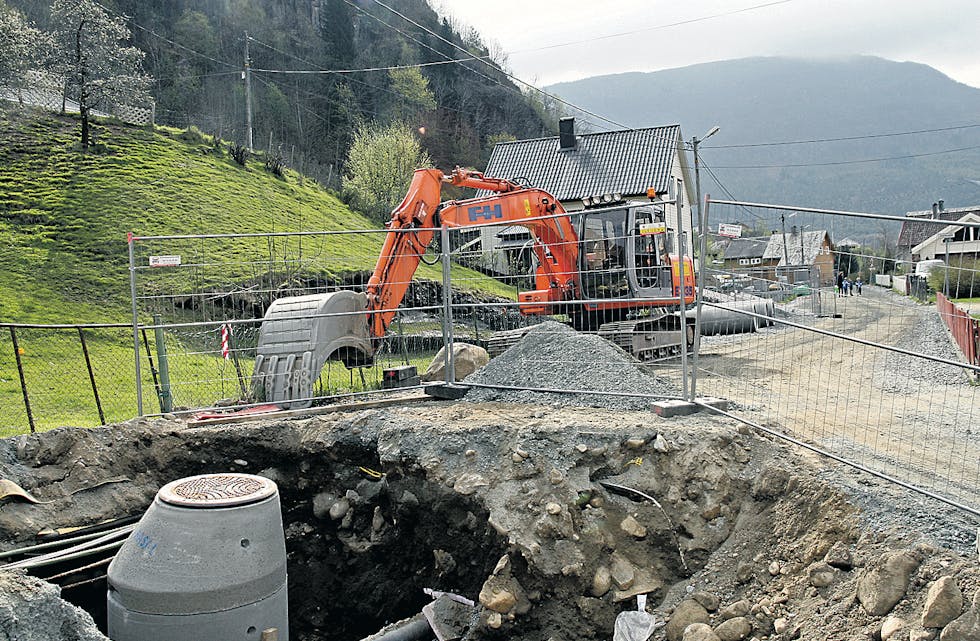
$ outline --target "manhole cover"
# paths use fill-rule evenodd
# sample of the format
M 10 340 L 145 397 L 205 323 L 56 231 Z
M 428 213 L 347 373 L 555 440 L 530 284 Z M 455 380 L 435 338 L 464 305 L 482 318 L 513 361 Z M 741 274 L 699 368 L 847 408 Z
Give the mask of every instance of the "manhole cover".
M 244 474 L 206 474 L 177 480 L 166 485 L 160 490 L 158 495 L 161 500 L 172 505 L 203 508 L 236 506 L 256 502 L 272 496 L 277 490 L 275 483 L 263 477 Z

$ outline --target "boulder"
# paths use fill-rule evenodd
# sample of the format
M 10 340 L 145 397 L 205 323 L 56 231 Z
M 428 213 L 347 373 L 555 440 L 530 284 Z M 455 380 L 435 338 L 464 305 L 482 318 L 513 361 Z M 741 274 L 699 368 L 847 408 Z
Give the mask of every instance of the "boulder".
M 942 577 L 931 586 L 928 592 L 921 620 L 922 627 L 929 628 L 942 628 L 961 615 L 963 607 L 963 595 L 956 583 L 951 577 Z
M 857 596 L 865 611 L 874 616 L 885 616 L 906 594 L 912 573 L 918 568 L 920 560 L 909 551 L 895 551 L 886 553 L 862 573 L 858 581 Z
M 466 343 L 453 342 L 453 353 L 455 377 L 455 381 L 459 382 L 489 363 L 489 356 L 486 350 L 480 347 Z M 428 369 L 422 374 L 422 381 L 445 381 L 445 347 L 442 347 L 433 358 Z

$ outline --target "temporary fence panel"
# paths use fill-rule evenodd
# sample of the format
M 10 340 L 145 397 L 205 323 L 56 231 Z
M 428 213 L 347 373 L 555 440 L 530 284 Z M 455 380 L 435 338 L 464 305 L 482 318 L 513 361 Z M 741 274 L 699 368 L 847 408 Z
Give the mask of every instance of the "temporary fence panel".
M 801 292 L 778 303 L 773 326 L 748 334 L 702 337 L 695 376 L 697 393 L 729 399 L 734 405 L 731 415 L 835 458 L 975 511 L 980 510 L 980 445 L 972 434 L 973 426 L 980 424 L 980 392 L 967 375 L 979 371 L 961 362 L 934 307 L 925 306 L 889 290 L 867 287 L 840 292 L 822 287 L 821 313 L 814 313 Z M 731 207 L 749 207 L 756 215 L 787 210 L 775 205 L 709 200 L 710 225 L 731 218 Z M 831 217 L 857 213 L 790 208 L 814 229 L 832 229 Z M 705 302 L 706 309 L 719 303 Z M 846 275 L 855 280 L 856 271 Z

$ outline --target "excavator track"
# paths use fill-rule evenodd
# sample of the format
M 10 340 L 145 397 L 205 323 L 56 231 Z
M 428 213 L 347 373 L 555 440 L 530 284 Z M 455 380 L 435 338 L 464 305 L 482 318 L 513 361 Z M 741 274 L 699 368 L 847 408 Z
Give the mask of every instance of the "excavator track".
M 682 334 L 679 317 L 667 315 L 656 318 L 645 318 L 605 323 L 599 327 L 597 334 L 615 344 L 641 361 L 651 362 L 673 358 L 681 354 Z M 689 350 L 693 344 L 693 326 L 687 324 L 687 344 Z

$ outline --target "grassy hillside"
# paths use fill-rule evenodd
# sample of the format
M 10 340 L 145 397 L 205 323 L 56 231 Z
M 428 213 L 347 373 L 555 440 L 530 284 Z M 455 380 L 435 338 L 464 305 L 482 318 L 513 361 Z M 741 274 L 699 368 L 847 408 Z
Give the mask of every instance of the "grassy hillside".
M 156 235 L 376 229 L 376 225 L 309 180 L 288 170 L 284 179 L 272 175 L 259 160 L 240 168 L 227 153 L 197 133 L 99 123 L 95 127 L 97 150 L 83 155 L 76 146 L 77 119 L 0 106 L 0 323 L 58 323 L 131 322 L 126 234 Z M 90 425 L 99 423 L 77 333 L 25 330 L 18 333 L 33 410 L 41 429 L 67 424 Z M 107 421 L 122 420 L 135 415 L 135 380 L 130 330 L 89 330 L 89 347 Z M 194 407 L 239 394 L 234 369 L 213 354 L 189 349 L 186 336 L 168 336 L 173 354 L 171 369 L 175 381 L 188 383 L 175 397 L 176 404 Z M 159 269 L 146 276 L 145 286 L 165 284 L 175 292 L 192 292 L 203 285 L 231 288 L 255 276 L 255 257 L 242 255 L 248 246 L 240 241 L 216 239 L 202 244 L 210 261 L 221 264 L 220 269 L 174 271 L 161 280 Z M 332 236 L 316 245 L 316 256 L 306 264 L 317 279 L 341 278 L 373 268 L 383 238 L 382 234 Z M 27 422 L 10 336 L 0 333 L 0 436 L 26 431 Z M 470 270 L 454 267 L 453 275 L 461 289 L 475 289 L 513 298 L 513 290 Z M 336 366 L 321 379 L 321 390 L 370 388 L 375 382 L 369 373 L 365 382 Z M 142 365 L 145 411 L 157 411 L 148 363 Z M 422 265 L 416 277 L 441 280 L 441 267 Z M 148 253 L 168 253 L 166 243 L 157 243 Z M 201 330 L 209 350 L 216 338 Z M 241 362 L 247 382 L 252 362 Z M 185 246 L 185 262 L 195 258 Z M 189 382 L 209 382 L 207 388 Z M 290 273 L 301 281 L 305 274 Z
M 268 173 L 260 161 L 250 161 L 246 170 L 236 164 L 224 150 L 217 151 L 209 139 L 176 130 L 138 128 L 106 124 L 96 125 L 97 153 L 83 154 L 76 147 L 77 120 L 39 112 L 22 113 L 0 106 L 0 322 L 67 322 L 126 321 L 128 317 L 127 232 L 146 235 L 369 229 L 378 227 L 308 179 L 288 171 L 285 180 Z M 361 235 L 326 244 L 318 270 L 330 277 L 374 267 L 382 237 Z M 217 241 L 208 244 L 212 256 L 219 256 L 234 245 Z M 422 266 L 419 277 L 439 278 L 439 270 Z M 508 290 L 485 280 L 481 285 L 506 296 Z M 230 271 L 225 276 L 232 281 L 237 275 Z

